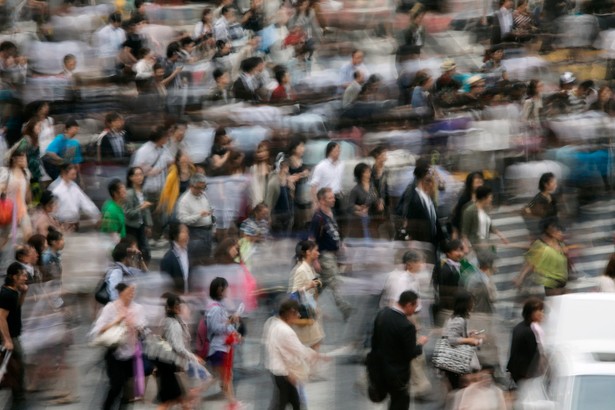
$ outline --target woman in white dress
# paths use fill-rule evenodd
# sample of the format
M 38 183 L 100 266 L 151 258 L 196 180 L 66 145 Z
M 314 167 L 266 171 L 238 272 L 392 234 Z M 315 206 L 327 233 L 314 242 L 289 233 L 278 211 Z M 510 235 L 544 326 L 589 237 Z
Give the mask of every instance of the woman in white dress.
M 302 295 L 303 303 L 308 303 L 312 304 L 316 313 L 316 319 L 297 319 L 293 325 L 293 328 L 303 344 L 317 351 L 325 335 L 320 320 L 320 316 L 317 308 L 316 301 L 318 294 L 318 288 L 322 285 L 312 266 L 314 261 L 318 259 L 319 253 L 317 245 L 312 241 L 302 241 L 297 246 L 296 251 L 297 263 L 291 272 L 289 284 L 289 293 L 297 292 Z

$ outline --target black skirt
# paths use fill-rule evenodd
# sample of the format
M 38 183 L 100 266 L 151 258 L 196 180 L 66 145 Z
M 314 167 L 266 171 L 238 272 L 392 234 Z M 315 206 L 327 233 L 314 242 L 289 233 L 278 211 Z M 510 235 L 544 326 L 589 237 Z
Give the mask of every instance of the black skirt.
M 172 364 L 157 362 L 157 372 L 158 394 L 157 399 L 159 403 L 163 403 L 180 399 L 184 394 L 184 390 L 176 374 L 178 367 Z

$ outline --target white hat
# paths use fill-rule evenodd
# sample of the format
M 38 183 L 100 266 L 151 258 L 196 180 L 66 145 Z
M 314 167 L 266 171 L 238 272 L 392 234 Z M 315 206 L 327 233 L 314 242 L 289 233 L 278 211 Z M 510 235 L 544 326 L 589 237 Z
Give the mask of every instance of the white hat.
M 560 83 L 565 84 L 570 84 L 575 82 L 576 80 L 576 78 L 572 72 L 564 72 L 560 77 Z

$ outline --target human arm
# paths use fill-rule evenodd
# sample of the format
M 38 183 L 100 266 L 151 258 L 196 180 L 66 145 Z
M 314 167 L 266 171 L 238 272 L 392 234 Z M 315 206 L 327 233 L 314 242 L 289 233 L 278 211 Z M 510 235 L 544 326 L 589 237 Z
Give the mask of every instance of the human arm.
M 180 199 L 177 208 L 177 216 L 179 221 L 184 224 L 188 225 L 192 225 L 195 223 L 203 216 L 201 210 L 194 209 L 194 205 L 190 199 L 187 195 L 183 195 Z
M 444 330 L 443 335 L 447 337 L 449 342 L 453 346 L 464 344 L 474 346 L 478 346 L 480 343 L 480 339 L 466 336 L 466 329 L 465 331 L 466 324 L 465 319 L 458 316 L 452 318 L 447 321 Z
M 109 300 L 112 301 L 117 300 L 119 296 L 118 292 L 115 287 L 123 280 L 123 271 L 118 266 L 110 271 L 106 280 L 108 289 L 109 296 Z
M 526 262 L 518 276 L 514 279 L 513 278 L 513 283 L 516 288 L 520 288 L 523 284 L 528 273 L 530 273 L 534 268 L 532 264 L 527 261 Z
M 80 211 L 91 218 L 92 220 L 97 221 L 100 219 L 101 215 L 100 211 L 93 202 L 81 189 L 77 187 L 77 191 L 76 198 L 79 203 L 79 207 Z
M 191 361 L 199 361 L 199 358 L 186 348 L 184 338 L 184 333 L 182 325 L 177 318 L 166 318 L 164 328 L 164 338 L 170 345 L 175 353 Z
M 3 345 L 4 348 L 10 351 L 13 351 L 13 346 L 12 339 L 9 332 L 8 324 L 7 320 L 9 313 L 9 311 L 3 308 L 0 308 L 0 335 L 2 335 Z
M 171 73 L 171 74 L 166 77 L 160 82 L 161 84 L 162 85 L 166 87 L 170 82 L 174 80 L 177 75 L 183 70 L 183 66 L 178 66 L 180 67 L 176 67 Z

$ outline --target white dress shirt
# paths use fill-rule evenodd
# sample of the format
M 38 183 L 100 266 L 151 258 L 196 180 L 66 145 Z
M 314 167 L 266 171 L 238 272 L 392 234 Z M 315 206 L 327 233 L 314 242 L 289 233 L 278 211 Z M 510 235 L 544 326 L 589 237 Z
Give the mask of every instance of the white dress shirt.
M 88 216 L 93 220 L 98 220 L 100 217 L 100 211 L 87 195 L 81 189 L 74 181 L 69 181 L 59 178 L 52 192 L 57 197 L 58 207 L 53 215 L 58 221 L 66 223 L 75 223 L 79 222 L 81 214 L 82 213 Z
M 513 28 L 513 16 L 511 10 L 508 9 L 504 7 L 503 6 L 500 10 L 500 21 L 501 35 L 503 36 L 511 32 Z
M 115 28 L 110 23 L 94 34 L 96 49 L 98 52 L 100 57 L 115 57 L 119 52 L 122 45 L 126 40 L 126 36 L 124 31 L 121 27 Z
M 395 307 L 400 295 L 405 291 L 411 290 L 420 296 L 420 288 L 419 281 L 417 274 L 404 270 L 394 270 L 387 277 L 380 303 L 380 308 L 387 307 Z M 422 306 L 421 300 L 419 297 L 416 311 L 419 312 Z
M 209 202 L 206 196 L 203 194 L 197 197 L 193 195 L 191 190 L 189 189 L 178 199 L 177 212 L 179 221 L 184 224 L 190 227 L 208 227 L 212 225 L 212 219 L 211 214 L 206 216 L 201 216 L 202 211 L 212 212 Z
M 228 41 L 230 36 L 229 33 L 229 24 L 225 17 L 221 16 L 214 24 L 213 29 L 214 39 L 215 37 L 216 41 L 221 40 Z
M 277 376 L 288 376 L 290 373 L 301 381 L 307 380 L 309 373 L 310 362 L 316 359 L 317 354 L 314 350 L 303 345 L 292 328 L 279 317 L 274 317 L 268 323 L 265 339 L 267 356 L 266 367 L 271 373 Z
M 326 158 L 318 163 L 314 169 L 310 183 L 310 185 L 318 190 L 325 187 L 332 189 L 333 193 L 337 195 L 342 192 L 342 184 L 344 165 L 341 160 L 334 162 L 329 158 Z
M 164 186 L 166 180 L 168 164 L 172 162 L 173 158 L 170 154 L 166 146 L 158 147 L 154 142 L 150 141 L 141 146 L 135 153 L 132 163 L 132 166 L 140 166 L 147 175 L 153 168 L 161 170 L 162 171 L 156 175 L 146 177 L 143 187 L 143 192 L 159 194 Z

